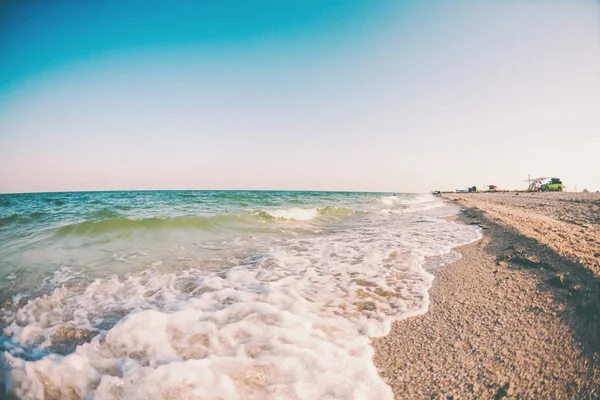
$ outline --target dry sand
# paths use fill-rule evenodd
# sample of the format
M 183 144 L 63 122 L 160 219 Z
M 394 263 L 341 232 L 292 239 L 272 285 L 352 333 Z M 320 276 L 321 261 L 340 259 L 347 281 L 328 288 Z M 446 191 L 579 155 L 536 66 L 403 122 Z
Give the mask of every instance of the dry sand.
M 483 227 L 484 238 L 479 242 L 457 249 L 463 256 L 460 261 L 434 271 L 436 278 L 430 293 L 430 308 L 427 314 L 395 322 L 389 336 L 374 339 L 375 354 L 374 361 L 383 377 L 392 388 L 397 399 L 450 398 L 473 398 L 492 399 L 509 398 L 532 399 L 600 399 L 600 325 L 599 320 L 600 194 L 549 193 L 545 194 L 510 193 L 486 194 L 459 194 L 446 196 L 466 209 L 458 219 L 463 223 L 473 223 Z

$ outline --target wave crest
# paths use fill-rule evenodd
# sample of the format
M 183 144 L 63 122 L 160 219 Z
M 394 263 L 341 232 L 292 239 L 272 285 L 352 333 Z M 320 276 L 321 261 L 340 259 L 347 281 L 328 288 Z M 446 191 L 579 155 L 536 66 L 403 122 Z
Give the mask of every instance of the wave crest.
M 283 209 L 271 210 L 263 210 L 258 213 L 259 216 L 265 219 L 272 220 L 306 221 L 315 219 L 322 216 L 337 217 L 343 217 L 355 213 L 355 210 L 343 207 L 325 206 L 327 207 L 313 208 L 303 208 L 295 207 Z

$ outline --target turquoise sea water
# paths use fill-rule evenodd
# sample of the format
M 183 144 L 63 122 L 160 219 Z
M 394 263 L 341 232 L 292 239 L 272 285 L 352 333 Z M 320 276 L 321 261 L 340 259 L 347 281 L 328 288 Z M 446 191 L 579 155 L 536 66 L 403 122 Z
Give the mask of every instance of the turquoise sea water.
M 434 267 L 457 259 L 451 248 L 479 239 L 478 228 L 446 222 L 443 218 L 457 210 L 431 195 L 371 193 L 247 191 L 138 191 L 134 192 L 90 192 L 0 195 L 0 326 L 1 378 L 8 391 L 20 397 L 35 399 L 61 397 L 111 399 L 142 398 L 241 398 L 246 399 L 391 398 L 391 391 L 379 377 L 371 361 L 372 351 L 368 337 L 387 334 L 392 320 L 426 311 Z

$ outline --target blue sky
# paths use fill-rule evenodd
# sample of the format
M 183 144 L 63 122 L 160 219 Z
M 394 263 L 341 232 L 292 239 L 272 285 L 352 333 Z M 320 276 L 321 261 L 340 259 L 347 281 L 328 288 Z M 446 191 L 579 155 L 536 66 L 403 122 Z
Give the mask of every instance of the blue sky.
M 423 191 L 489 184 L 518 188 L 527 174 L 560 176 L 569 188 L 600 190 L 600 163 L 596 162 L 600 139 L 600 8 L 597 1 L 491 1 L 429 2 L 380 0 L 168 2 L 66 1 L 12 2 L 0 8 L 0 192 L 131 189 L 289 189 Z

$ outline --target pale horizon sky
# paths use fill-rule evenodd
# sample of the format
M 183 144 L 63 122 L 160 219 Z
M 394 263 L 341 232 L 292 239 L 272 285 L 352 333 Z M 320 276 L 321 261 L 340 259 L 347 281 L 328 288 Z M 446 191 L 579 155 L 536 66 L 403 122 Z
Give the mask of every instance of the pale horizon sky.
M 250 189 L 424 192 L 496 184 L 502 189 L 525 188 L 527 175 L 560 177 L 569 190 L 600 189 L 600 1 L 534 1 L 530 0 L 435 2 L 380 0 L 317 1 L 229 0 L 210 5 L 199 2 L 162 3 L 133 1 L 79 2 L 67 0 L 59 2 L 12 2 L 0 6 L 0 192 L 168 189 Z

